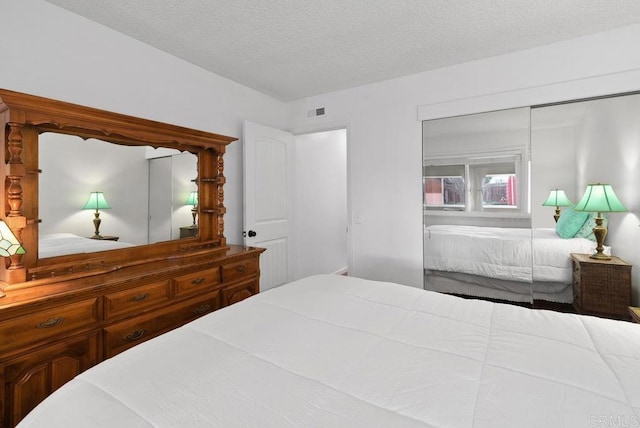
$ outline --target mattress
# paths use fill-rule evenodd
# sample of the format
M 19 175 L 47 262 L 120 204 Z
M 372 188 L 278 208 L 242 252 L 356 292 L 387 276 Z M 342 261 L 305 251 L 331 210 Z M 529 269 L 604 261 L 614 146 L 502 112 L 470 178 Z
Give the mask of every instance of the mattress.
M 442 225 L 424 227 L 424 269 L 451 272 L 456 272 L 510 281 L 531 282 L 558 282 L 568 284 L 572 282 L 572 274 L 571 253 L 594 253 L 596 244 L 588 239 L 582 238 L 561 239 L 552 228 L 540 228 L 532 229 Z
M 425 270 L 424 280 L 424 288 L 432 291 L 508 301 L 532 303 L 536 300 L 541 300 L 558 303 L 573 303 L 573 284 L 557 282 L 536 282 L 528 283 L 516 281 L 503 280 L 456 272 L 435 271 Z
M 268 291 L 227 307 L 126 351 L 79 375 L 45 400 L 20 423 L 19 428 L 154 427 L 496 427 L 587 427 L 613 416 L 616 421 L 629 424 L 640 421 L 640 325 L 592 317 L 535 310 L 483 301 L 468 300 L 400 285 L 334 275 L 309 277 Z
M 117 249 L 131 247 L 133 244 L 117 241 L 85 238 L 71 233 L 54 233 L 50 234 L 41 235 L 39 241 L 39 258 L 45 258 L 71 254 L 87 253 Z

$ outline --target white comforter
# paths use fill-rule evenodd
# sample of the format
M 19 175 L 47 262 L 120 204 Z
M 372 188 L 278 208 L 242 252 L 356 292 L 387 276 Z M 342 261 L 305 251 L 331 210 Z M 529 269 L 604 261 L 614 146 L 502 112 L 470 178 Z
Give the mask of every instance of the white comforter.
M 19 428 L 156 427 L 460 427 L 491 428 L 590 427 L 611 420 L 628 424 L 640 422 L 640 325 L 622 322 L 463 299 L 398 285 L 338 276 L 315 276 L 279 287 L 216 312 L 119 355 L 80 375 L 48 398 L 21 423 Z
M 535 229 L 439 225 L 424 227 L 424 269 L 471 274 L 505 280 L 528 282 L 534 281 L 572 283 L 572 270 L 571 253 L 595 253 L 595 242 L 582 238 L 562 239 L 551 229 L 543 228 Z
M 40 236 L 39 243 L 39 258 L 45 258 L 63 255 L 72 254 L 88 253 L 130 247 L 134 244 L 107 240 L 90 239 L 69 233 L 54 233 Z

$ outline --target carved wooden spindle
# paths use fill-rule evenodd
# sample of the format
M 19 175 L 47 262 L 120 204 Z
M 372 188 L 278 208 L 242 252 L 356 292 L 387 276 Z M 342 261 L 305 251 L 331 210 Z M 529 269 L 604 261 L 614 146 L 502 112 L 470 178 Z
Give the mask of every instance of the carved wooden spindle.
M 15 217 L 22 216 L 21 210 L 23 199 L 22 179 L 24 175 L 24 167 L 21 156 L 23 149 L 22 125 L 19 124 L 9 123 L 10 128 L 7 142 L 9 158 L 8 165 L 8 172 L 7 177 L 9 182 L 7 189 L 7 202 L 9 207 L 9 211 L 6 217 Z M 18 237 L 21 231 L 14 231 Z
M 224 190 L 223 185 L 225 181 L 224 172 L 224 157 L 223 159 L 224 151 L 218 153 L 217 158 L 217 167 L 218 171 L 217 176 L 217 186 L 216 205 L 218 213 L 217 216 L 217 234 L 219 239 L 224 239 L 224 214 L 225 210 L 224 205 Z
M 23 192 L 22 181 L 26 173 L 25 166 L 22 159 L 23 143 L 22 124 L 8 123 L 9 129 L 6 145 L 8 160 L 6 166 L 5 193 L 6 197 L 5 204 L 6 202 L 5 211 L 7 209 L 5 221 L 20 243 L 22 241 L 22 232 L 26 225 L 26 220 L 21 211 L 23 203 Z M 18 282 L 22 282 L 26 280 L 26 270 L 23 261 L 23 254 L 16 254 L 9 257 L 9 266 L 5 268 L 2 274 L 2 279 L 6 282 L 10 284 Z
M 217 155 L 217 175 L 218 177 L 222 177 L 224 173 L 224 157 L 223 159 L 224 152 L 219 152 Z
M 224 239 L 224 218 L 222 214 L 219 214 L 217 218 L 218 218 L 218 237 L 222 239 L 223 237 Z

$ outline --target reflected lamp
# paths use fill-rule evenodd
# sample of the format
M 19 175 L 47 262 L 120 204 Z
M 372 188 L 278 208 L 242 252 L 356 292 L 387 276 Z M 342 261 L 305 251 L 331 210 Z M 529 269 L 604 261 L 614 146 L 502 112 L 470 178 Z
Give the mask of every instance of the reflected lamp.
M 616 196 L 611 185 L 598 183 L 588 185 L 582 198 L 574 208 L 575 211 L 597 212 L 597 216 L 595 219 L 596 225 L 593 229 L 594 234 L 597 243 L 596 252 L 589 257 L 600 260 L 610 260 L 612 257 L 603 253 L 604 248 L 603 245 L 607 232 L 607 228 L 603 226 L 603 221 L 602 212 L 626 212 L 627 210 Z
M 555 206 L 555 212 L 554 217 L 556 224 L 560 216 L 560 208 L 573 205 L 566 195 L 564 190 L 558 189 L 554 189 L 556 190 L 551 190 L 549 196 L 542 205 L 545 206 Z
M 184 205 L 188 205 L 192 206 L 191 213 L 192 211 L 193 225 L 194 226 L 196 226 L 197 211 L 198 199 L 198 192 L 196 191 L 191 191 Z
M 82 209 L 95 209 L 94 217 L 93 221 L 95 229 L 94 235 L 90 238 L 97 239 L 103 239 L 99 232 L 99 229 L 101 222 L 99 209 L 111 209 L 104 196 L 104 192 L 91 192 L 88 200 Z
M 2 220 L 0 220 L 0 257 L 8 257 L 12 258 L 11 264 L 8 269 L 15 268 L 16 264 L 14 261 L 15 256 L 20 256 L 26 253 L 22 245 L 6 223 Z M 0 288 L 0 297 L 4 297 L 4 292 Z

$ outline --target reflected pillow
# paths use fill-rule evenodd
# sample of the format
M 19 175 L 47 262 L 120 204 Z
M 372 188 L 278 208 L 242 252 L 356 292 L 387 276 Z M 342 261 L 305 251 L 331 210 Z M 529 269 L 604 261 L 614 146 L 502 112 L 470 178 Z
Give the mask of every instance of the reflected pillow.
M 596 239 L 593 232 L 593 229 L 596 225 L 595 219 L 598 213 L 593 212 L 589 214 L 587 219 L 579 231 L 575 235 L 576 238 L 585 238 L 590 240 L 596 243 Z M 608 225 L 607 213 L 602 213 L 603 219 L 603 226 L 606 228 Z
M 572 238 L 579 232 L 589 217 L 590 213 L 588 212 L 580 212 L 574 211 L 573 206 L 572 206 L 565 209 L 562 213 L 556 224 L 556 232 L 560 237 L 565 239 Z

